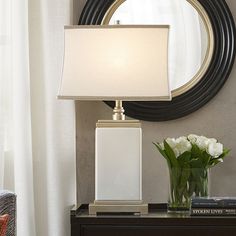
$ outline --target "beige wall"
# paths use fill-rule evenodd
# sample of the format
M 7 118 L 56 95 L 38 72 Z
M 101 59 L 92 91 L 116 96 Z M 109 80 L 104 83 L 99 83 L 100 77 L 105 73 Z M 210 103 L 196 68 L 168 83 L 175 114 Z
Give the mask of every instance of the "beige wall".
M 159 141 L 167 137 L 175 137 L 192 133 L 201 134 L 219 139 L 228 147 L 232 149 L 231 154 L 223 164 L 211 171 L 211 191 L 212 195 L 229 196 L 236 196 L 236 189 L 235 185 L 236 179 L 236 109 L 236 66 L 234 66 L 232 73 L 227 83 L 217 96 L 208 104 L 198 111 L 186 117 L 174 121 L 153 123 L 147 122 L 142 122 L 143 128 L 143 194 L 145 202 L 166 202 L 168 191 L 168 178 L 166 164 L 163 159 L 152 146 L 152 141 Z M 78 201 L 84 203 L 92 202 L 94 199 L 94 136 L 95 124 L 98 119 L 110 119 L 112 110 L 101 102 L 78 102 L 76 105 L 77 117 L 76 115 L 77 125 L 77 171 Z M 236 18 L 236 0 L 227 0 L 233 14 Z M 75 0 L 75 6 L 83 6 L 85 0 Z M 78 8 L 75 8 L 75 19 L 77 19 L 80 11 Z

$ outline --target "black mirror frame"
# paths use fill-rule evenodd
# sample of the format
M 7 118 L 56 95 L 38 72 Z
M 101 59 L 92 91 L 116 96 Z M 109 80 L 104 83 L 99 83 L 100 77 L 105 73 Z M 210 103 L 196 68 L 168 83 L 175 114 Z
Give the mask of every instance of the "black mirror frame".
M 225 0 L 198 0 L 209 16 L 214 32 L 215 43 L 213 57 L 207 71 L 203 77 L 193 88 L 181 95 L 176 97 L 170 102 L 124 102 L 124 106 L 126 115 L 133 118 L 146 121 L 164 121 L 177 119 L 183 117 L 192 113 L 199 109 L 211 100 L 220 90 L 228 79 L 234 63 L 235 57 L 235 25 L 233 17 L 229 8 Z M 83 10 L 79 21 L 79 25 L 100 25 L 107 11 L 114 2 L 116 0 L 88 0 Z M 111 107 L 114 107 L 114 102 L 104 102 Z

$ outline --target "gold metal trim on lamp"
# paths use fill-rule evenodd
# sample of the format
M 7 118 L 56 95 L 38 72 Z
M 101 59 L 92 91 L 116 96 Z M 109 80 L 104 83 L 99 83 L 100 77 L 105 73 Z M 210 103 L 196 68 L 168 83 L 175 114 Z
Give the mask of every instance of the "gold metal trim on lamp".
M 99 120 L 96 124 L 96 128 L 141 128 L 141 124 L 139 120 Z
M 109 201 L 95 201 L 94 204 L 89 204 L 89 214 L 92 215 L 98 215 L 96 214 L 101 212 L 106 213 L 112 213 L 117 212 L 128 213 L 132 212 L 133 213 L 137 213 L 141 215 L 147 215 L 148 213 L 148 204 L 143 204 L 143 202 L 141 201 L 133 201 L 135 202 L 129 201 L 113 201 L 115 202 Z
M 125 119 L 125 114 L 124 116 L 125 109 L 124 111 L 123 105 L 121 100 L 116 100 L 114 109 L 113 110 L 113 120 L 124 121 Z
M 182 94 L 183 94 L 195 86 L 202 78 L 205 74 L 211 62 L 213 56 L 214 50 L 214 46 L 215 42 L 214 37 L 214 33 L 210 19 L 207 13 L 198 0 L 185 0 L 188 2 L 195 8 L 201 17 L 205 26 L 207 32 L 208 42 L 208 46 L 206 54 L 203 62 L 201 67 L 197 73 L 189 82 L 182 86 L 172 91 L 172 97 L 176 97 Z M 109 23 L 113 15 L 120 5 L 124 3 L 127 0 L 116 0 L 107 11 L 103 19 L 101 24 L 104 25 L 109 25 Z

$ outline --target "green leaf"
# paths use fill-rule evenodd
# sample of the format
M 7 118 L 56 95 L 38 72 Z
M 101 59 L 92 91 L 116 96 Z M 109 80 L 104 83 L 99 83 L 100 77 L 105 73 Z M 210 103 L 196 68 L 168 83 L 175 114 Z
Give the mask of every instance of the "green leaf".
M 169 168 L 171 168 L 171 163 L 169 158 L 165 152 L 161 147 L 159 143 L 154 143 L 153 141 L 153 143 L 160 153 L 166 160 Z
M 193 194 L 195 190 L 196 186 L 196 185 L 195 181 L 189 181 L 189 196 L 190 198 Z
M 200 178 L 201 175 L 200 170 L 202 169 L 198 168 L 193 168 L 191 169 L 192 175 L 193 177 L 195 182 L 198 182 Z
M 164 140 L 164 144 L 165 152 L 169 159 L 171 164 L 172 168 L 176 168 L 180 166 L 179 165 L 176 157 L 174 152 L 170 146 L 166 141 L 167 140 Z
M 182 154 L 177 158 L 179 165 L 179 166 L 183 167 L 186 166 L 187 162 L 189 164 L 191 156 L 191 152 L 187 151 Z
M 209 164 L 210 163 L 211 157 L 205 150 L 202 154 L 201 160 L 204 168 L 206 168 Z
M 176 199 L 178 199 L 180 195 L 180 190 L 179 186 L 181 175 L 181 169 L 179 168 L 171 168 L 173 169 L 169 169 L 170 178 L 171 182 L 171 192 L 173 192 L 173 197 Z
M 193 159 L 195 160 L 191 160 L 190 163 L 191 168 L 196 169 L 203 168 L 203 164 L 201 160 L 199 159 Z
M 227 156 L 229 154 L 230 150 L 228 149 L 224 149 L 222 155 L 218 156 L 220 157 L 216 159 L 224 159 L 226 155 Z
M 222 156 L 221 154 L 218 158 L 211 158 L 211 160 L 209 162 L 209 168 L 211 168 L 217 165 L 218 164 L 222 163 L 221 159 L 223 159 L 229 154 L 230 150 L 228 149 L 224 149 L 223 154 L 222 152 Z
M 196 159 L 200 157 L 202 155 L 202 151 L 201 150 L 196 144 L 192 144 L 192 148 L 191 153 L 192 155 L 192 159 Z
M 191 172 L 190 168 L 182 168 L 180 182 L 180 187 L 181 189 L 185 187 L 186 187 L 188 181 L 190 176 Z
M 155 144 L 155 146 L 161 154 L 162 156 L 166 158 L 167 157 L 165 152 L 161 147 L 159 143 L 155 143 L 153 142 L 152 142 L 154 146 Z
M 217 158 L 213 159 L 212 158 L 209 164 L 210 169 L 211 168 L 217 165 L 218 164 L 222 163 L 222 162 L 219 158 L 215 159 Z

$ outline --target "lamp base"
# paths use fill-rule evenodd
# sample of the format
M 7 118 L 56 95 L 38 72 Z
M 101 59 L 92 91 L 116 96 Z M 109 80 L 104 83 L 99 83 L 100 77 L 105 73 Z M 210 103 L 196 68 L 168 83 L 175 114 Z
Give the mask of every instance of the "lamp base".
M 141 124 L 136 121 L 98 121 L 96 129 L 95 170 L 95 201 L 142 201 L 142 135 Z
M 147 215 L 148 213 L 148 204 L 145 204 L 141 201 L 95 201 L 94 204 L 89 204 L 89 214 L 92 215 L 97 215 L 97 213 L 134 213 L 142 215 Z

